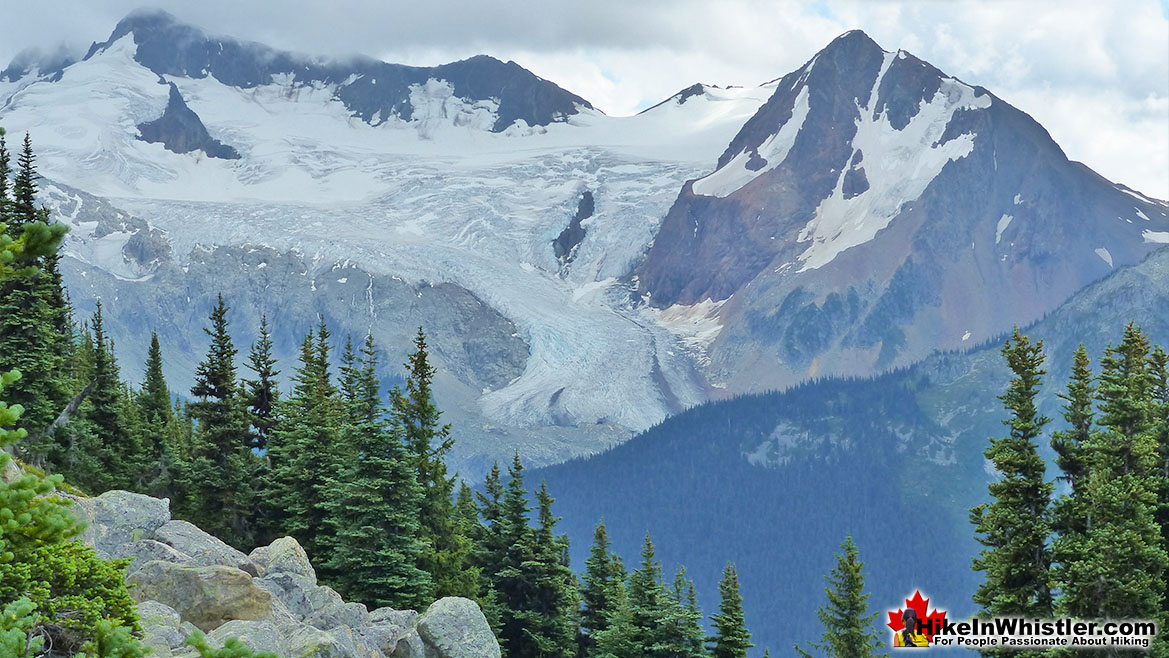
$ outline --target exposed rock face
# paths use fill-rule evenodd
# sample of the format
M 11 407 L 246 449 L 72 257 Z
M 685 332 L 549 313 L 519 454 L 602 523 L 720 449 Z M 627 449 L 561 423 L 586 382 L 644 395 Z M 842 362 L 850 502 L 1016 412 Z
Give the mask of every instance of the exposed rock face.
M 272 595 L 254 584 L 250 575 L 238 569 L 221 565 L 189 566 L 160 561 L 153 561 L 147 563 L 127 577 L 127 584 L 131 586 L 131 594 L 137 601 L 157 601 L 179 611 L 183 619 L 206 631 L 214 630 L 230 620 L 260 620 L 272 614 Z
M 175 84 L 171 81 L 168 104 L 162 116 L 157 119 L 139 125 L 139 139 L 151 143 L 161 143 L 166 149 L 176 153 L 186 153 L 201 150 L 209 157 L 225 159 L 239 159 L 240 155 L 233 147 L 223 144 L 210 135 L 198 115 L 187 106 Z
M 483 613 L 475 603 L 464 598 L 448 597 L 435 602 L 419 619 L 417 627 L 418 633 L 426 645 L 434 648 L 442 655 L 451 658 L 498 658 L 500 654 L 499 646 L 491 632 Z
M 104 558 L 133 558 L 126 577 L 136 601 L 144 642 L 160 658 L 194 658 L 194 651 L 184 643 L 191 632 L 204 631 L 211 646 L 220 647 L 233 636 L 254 650 L 274 652 L 282 658 L 498 658 L 501 650 L 477 604 L 462 598 L 442 598 L 421 615 L 414 611 L 383 608 L 371 612 L 361 603 L 345 602 L 337 592 L 317 582 L 316 572 L 301 545 L 289 536 L 245 555 L 186 521 L 170 520 L 169 501 L 113 490 L 95 498 L 75 500 L 75 511 L 90 525 L 82 539 Z
M 1043 316 L 1088 284 L 1153 252 L 1169 232 L 1169 206 L 1111 183 L 1066 156 L 1039 123 L 981 88 L 964 84 L 905 51 L 887 52 L 862 33 L 853 31 L 839 37 L 804 66 L 780 79 L 773 95 L 740 130 L 709 175 L 685 184 L 636 274 L 639 291 L 659 308 L 725 301 L 716 314 L 721 330 L 706 348 L 706 376 L 732 393 L 784 388 L 809 378 L 833 375 L 866 376 L 920 360 L 936 349 L 961 349 Z

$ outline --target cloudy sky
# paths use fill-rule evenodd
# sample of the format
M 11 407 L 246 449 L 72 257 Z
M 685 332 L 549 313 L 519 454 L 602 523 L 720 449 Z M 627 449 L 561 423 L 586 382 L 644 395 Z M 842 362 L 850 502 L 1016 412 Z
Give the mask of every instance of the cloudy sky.
M 835 36 L 849 29 L 862 28 L 888 50 L 904 48 L 967 82 L 983 86 L 1037 118 L 1074 159 L 1081 160 L 1109 178 L 1163 199 L 1169 198 L 1169 0 L 592 0 L 588 2 L 549 2 L 545 0 L 437 0 L 405 3 L 397 0 L 339 0 L 316 2 L 297 0 L 40 0 L 5 10 L 0 32 L 0 62 L 29 47 L 53 48 L 62 41 L 79 50 L 106 37 L 118 19 L 137 6 L 158 6 L 211 31 L 262 41 L 276 47 L 323 55 L 369 54 L 394 62 L 431 65 L 483 53 L 515 61 L 587 99 L 611 115 L 631 114 L 695 82 L 749 85 L 775 78 L 801 65 Z

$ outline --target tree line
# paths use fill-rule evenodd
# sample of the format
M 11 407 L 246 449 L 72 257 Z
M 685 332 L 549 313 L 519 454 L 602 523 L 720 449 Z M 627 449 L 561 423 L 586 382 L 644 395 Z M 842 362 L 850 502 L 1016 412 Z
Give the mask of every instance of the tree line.
M 157 335 L 152 333 L 142 386 L 134 387 L 122 378 L 100 301 L 88 320 L 77 324 L 58 270 L 57 244 L 64 232 L 36 202 L 37 175 L 27 135 L 9 191 L 10 158 L 0 135 L 0 218 L 8 242 L 31 245 L 22 270 L 0 280 L 0 372 L 20 371 L 4 380 L 3 395 L 13 403 L 0 425 L 11 428 L 11 449 L 33 475 L 24 484 L 42 498 L 65 482 L 91 494 L 117 488 L 171 499 L 174 513 L 244 550 L 284 535 L 295 536 L 316 563 L 321 579 L 349 599 L 375 607 L 422 608 L 441 596 L 465 596 L 480 603 L 509 658 L 745 657 L 750 644 L 733 565 L 724 572 L 721 610 L 711 618 L 716 632 L 708 638 L 692 584 L 682 571 L 666 584 L 648 534 L 640 566 L 629 573 L 609 547 L 603 522 L 582 578 L 570 569 L 567 536 L 557 533 L 551 493 L 542 485 L 533 493 L 526 488 L 518 454 L 504 476 L 496 464 L 478 492 L 446 468 L 453 441 L 431 391 L 435 370 L 421 327 L 405 365 L 405 384 L 384 392 L 378 376 L 383 356 L 371 336 L 338 344 L 323 317 L 303 339 L 287 393 L 282 390 L 267 317 L 243 359 L 231 336 L 230 307 L 220 294 L 203 329 L 208 346 L 185 396 L 176 395 L 162 372 L 164 356 Z M 20 604 L 24 617 L 49 615 L 77 620 L 53 646 L 96 647 L 112 634 L 137 631 L 121 576 L 122 563 L 105 563 L 75 541 L 78 528 L 55 517 L 29 517 L 30 523 L 56 523 L 52 564 L 30 569 L 25 556 L 0 564 L 0 583 L 17 573 L 26 575 L 24 588 L 0 588 L 0 607 Z M 75 570 L 79 560 L 104 574 L 101 582 L 53 581 L 52 573 Z M 76 604 L 79 587 L 90 602 L 86 616 L 61 607 Z

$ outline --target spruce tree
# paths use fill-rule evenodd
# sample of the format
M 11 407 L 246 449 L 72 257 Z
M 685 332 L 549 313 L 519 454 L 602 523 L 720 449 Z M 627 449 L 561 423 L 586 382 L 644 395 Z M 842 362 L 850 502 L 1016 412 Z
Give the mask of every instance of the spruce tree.
M 259 461 L 251 450 L 248 420 L 243 396 L 236 377 L 235 357 L 237 352 L 230 335 L 227 313 L 229 309 L 220 293 L 209 318 L 212 327 L 203 330 L 212 339 L 206 357 L 197 365 L 191 394 L 195 399 L 190 405 L 190 413 L 195 422 L 195 438 L 182 477 L 184 495 L 179 507 L 188 518 L 204 529 L 239 547 L 254 544 L 256 527 L 252 523 L 256 502 L 255 479 Z
M 533 607 L 532 594 L 534 587 L 529 571 L 536 558 L 536 535 L 529 523 L 530 509 L 524 484 L 522 464 L 517 453 L 509 470 L 510 478 L 502 500 L 499 520 L 502 551 L 495 569 L 494 588 L 498 595 L 501 614 L 500 643 L 509 658 L 525 658 L 538 655 L 539 648 L 535 641 L 534 629 L 530 627 L 532 619 L 526 612 Z
M 21 276 L 8 277 L 0 283 L 0 372 L 18 370 L 22 376 L 11 384 L 8 391 L 9 403 L 24 407 L 23 423 L 30 436 L 15 447 L 26 461 L 42 467 L 54 451 L 53 439 L 44 433 L 72 396 L 65 364 L 70 351 L 72 335 L 68 308 L 56 269 L 56 250 L 46 250 L 41 255 L 23 260 L 24 270 Z M 48 223 L 48 212 L 36 206 L 37 178 L 30 138 L 26 133 L 10 200 L 7 182 L 10 157 L 6 149 L 0 149 L 0 176 L 5 180 L 0 192 L 0 221 L 5 222 L 5 234 L 13 241 L 21 237 L 28 226 Z M 65 227 L 50 227 L 54 235 L 63 235 Z
M 356 445 L 356 455 L 329 484 L 323 503 L 326 511 L 325 529 L 330 535 L 330 553 L 322 564 L 332 576 L 330 580 L 347 599 L 360 601 L 372 608 L 388 606 L 398 609 L 421 609 L 430 603 L 433 586 L 430 575 L 416 567 L 425 547 L 416 513 L 422 502 L 422 491 L 400 437 L 387 425 L 376 371 L 377 353 L 371 336 L 367 336 L 359 361 L 352 359 L 353 398 L 348 404 L 353 421 L 343 426 L 344 442 Z
M 248 359 L 248 367 L 255 373 L 256 379 L 244 381 L 247 403 L 252 429 L 251 444 L 254 449 L 262 451 L 266 450 L 269 437 L 276 421 L 275 412 L 279 397 L 279 392 L 276 379 L 280 372 L 276 368 L 277 362 L 272 352 L 273 346 L 268 320 L 266 314 L 261 317 L 258 339 L 251 346 Z
M 661 578 L 661 565 L 656 559 L 656 551 L 649 534 L 647 532 L 641 553 L 642 561 L 640 567 L 630 574 L 627 593 L 632 639 L 637 646 L 643 647 L 649 656 L 656 656 L 655 647 L 665 646 L 668 637 L 662 621 L 666 618 L 669 601 Z
M 589 556 L 585 561 L 585 569 L 581 589 L 582 609 L 581 614 L 580 655 L 592 656 L 596 647 L 596 635 L 608 629 L 610 621 L 616 612 L 613 564 L 613 556 L 610 550 L 611 544 L 603 519 L 597 526 L 594 533 L 594 539 Z
M 685 568 L 679 567 L 676 572 L 672 587 L 667 593 L 668 602 L 665 608 L 665 614 L 661 622 L 663 633 L 663 640 L 654 649 L 654 655 L 661 655 L 668 658 L 698 658 L 706 656 L 705 645 L 705 633 L 702 627 L 702 615 L 697 603 L 697 598 L 693 583 L 685 578 Z
M 576 634 L 578 625 L 579 597 L 575 579 L 568 562 L 568 540 L 566 536 L 555 534 L 555 527 L 559 520 L 550 510 L 554 500 L 548 492 L 545 484 L 541 483 L 536 495 L 538 510 L 538 527 L 536 533 L 535 560 L 529 569 L 533 586 L 532 607 L 525 611 L 531 618 L 529 625 L 539 651 L 534 656 L 550 658 L 572 658 L 576 653 Z
M 479 571 L 470 565 L 472 547 L 468 538 L 460 534 L 454 515 L 453 500 L 455 478 L 447 475 L 445 458 L 453 444 L 449 425 L 440 424 L 441 411 L 435 405 L 431 386 L 436 370 L 429 362 L 429 352 L 423 331 L 420 327 L 414 342 L 415 351 L 408 356 L 405 392 L 394 391 L 393 400 L 394 421 L 403 429 L 407 447 L 413 456 L 419 482 L 425 491 L 420 517 L 429 546 L 420 566 L 434 578 L 436 596 L 460 596 L 473 598 L 479 593 Z
M 1160 346 L 1155 346 L 1149 360 L 1153 380 L 1151 409 L 1154 432 L 1157 438 L 1159 471 L 1155 477 L 1160 483 L 1156 516 L 1166 550 L 1169 551 L 1169 354 Z M 1169 606 L 1169 565 L 1165 574 L 1166 587 L 1162 599 L 1163 604 Z M 1162 635 L 1169 641 L 1169 628 L 1164 628 Z
M 272 532 L 295 536 L 314 560 L 326 557 L 329 538 L 322 530 L 327 511 L 325 506 L 329 481 L 337 478 L 338 467 L 347 459 L 341 434 L 344 412 L 337 390 L 331 383 L 326 350 L 322 350 L 319 336 L 310 331 L 302 342 L 292 395 L 279 403 L 276 423 L 269 439 L 268 450 L 271 466 L 266 485 L 265 515 L 273 525 Z
M 723 579 L 720 583 L 720 606 L 719 613 L 712 616 L 716 634 L 708 639 L 712 643 L 710 655 L 714 658 L 746 658 L 748 650 L 754 646 L 750 641 L 750 634 L 746 626 L 736 567 L 732 564 L 728 564 L 724 571 Z
M 843 554 L 837 554 L 837 565 L 827 578 L 828 585 L 825 589 L 828 604 L 817 609 L 817 615 L 824 629 L 820 642 L 811 645 L 826 655 L 838 658 L 872 658 L 883 645 L 874 625 L 878 613 L 868 613 L 868 594 L 864 592 L 863 562 L 860 561 L 857 547 L 850 535 L 842 545 Z M 795 647 L 800 654 L 807 655 L 801 648 Z
M 639 658 L 647 655 L 646 648 L 638 641 L 639 631 L 635 626 L 624 580 L 616 580 L 614 591 L 614 610 L 605 630 L 597 632 L 595 638 L 596 646 L 588 656 L 592 658 Z
M 91 325 L 93 333 L 94 361 L 93 387 L 82 410 L 81 421 L 90 425 L 93 434 L 99 442 L 94 448 L 99 472 L 90 475 L 91 480 L 79 473 L 84 480 L 81 484 L 95 493 L 115 488 L 133 490 L 140 490 L 143 474 L 145 452 L 140 435 L 132 430 L 126 416 L 127 392 L 121 380 L 112 342 L 105 333 L 102 304 L 99 300 Z
M 1066 567 L 1080 557 L 1084 548 L 1085 534 L 1089 528 L 1085 498 L 1091 462 L 1089 448 L 1092 441 L 1094 422 L 1093 400 L 1095 388 L 1088 355 L 1082 343 L 1075 353 L 1071 375 L 1065 391 L 1059 395 L 1064 401 L 1063 416 L 1068 425 L 1067 429 L 1053 433 L 1051 443 L 1056 455 L 1056 462 L 1063 474 L 1056 479 L 1065 482 L 1069 490 L 1054 503 L 1052 514 L 1052 525 L 1056 535 L 1052 544 L 1053 580 L 1063 593 L 1056 606 L 1066 614 L 1070 607 L 1083 608 L 1078 602 L 1077 583 L 1067 581 Z
M 999 396 L 1010 416 L 1002 422 L 1009 427 L 1009 436 L 992 440 L 984 454 L 994 465 L 1001 478 L 987 485 L 993 502 L 972 508 L 970 517 L 976 528 L 979 542 L 985 547 L 974 561 L 974 569 L 985 573 L 984 579 L 973 599 L 987 613 L 1050 617 L 1052 609 L 1049 573 L 1051 558 L 1047 541 L 1051 527 L 1049 509 L 1052 485 L 1045 480 L 1045 463 L 1038 453 L 1036 443 L 1050 419 L 1037 412 L 1036 399 L 1045 373 L 1042 341 L 1033 343 L 1016 329 L 1011 339 L 1004 345 L 1002 352 L 1013 375 L 1005 393 Z
M 145 375 L 142 389 L 138 397 L 143 419 L 146 423 L 162 427 L 173 417 L 173 401 L 163 371 L 162 355 L 157 333 L 152 331 L 151 342 L 145 367 Z
M 1150 368 L 1148 339 L 1138 327 L 1129 323 L 1120 346 L 1109 346 L 1102 358 L 1097 392 L 1099 432 L 1094 433 L 1088 447 L 1090 470 L 1084 494 L 1086 535 L 1076 547 L 1076 555 L 1062 567 L 1063 603 L 1069 613 L 1080 617 L 1147 618 L 1162 619 L 1164 611 L 1165 573 L 1169 558 L 1156 516 L 1163 483 L 1152 400 L 1156 377 Z

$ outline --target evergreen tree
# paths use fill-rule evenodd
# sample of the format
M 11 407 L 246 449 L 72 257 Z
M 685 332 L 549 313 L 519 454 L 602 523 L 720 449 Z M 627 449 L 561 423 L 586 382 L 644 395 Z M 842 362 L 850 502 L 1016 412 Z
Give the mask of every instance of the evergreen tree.
M 750 641 L 750 634 L 746 627 L 736 567 L 732 564 L 727 565 L 720 586 L 720 595 L 721 599 L 719 613 L 712 617 L 716 633 L 711 639 L 711 658 L 746 658 L 748 649 L 754 646 Z
M 705 645 L 705 633 L 702 627 L 702 615 L 697 603 L 697 596 L 692 582 L 685 578 L 685 568 L 679 567 L 668 595 L 668 602 L 665 608 L 665 615 L 661 621 L 663 636 L 663 641 L 653 649 L 653 654 L 669 658 L 698 658 L 706 656 Z
M 354 350 L 351 336 L 347 336 L 343 350 L 339 369 L 340 377 L 340 392 L 343 400 L 349 405 L 357 400 L 360 394 L 359 387 L 359 368 L 357 362 L 357 356 Z
M 1056 462 L 1063 474 L 1057 479 L 1067 483 L 1069 491 L 1060 497 L 1053 506 L 1052 519 L 1056 536 L 1052 545 L 1053 579 L 1064 594 L 1057 603 L 1060 610 L 1067 614 L 1069 605 L 1083 607 L 1075 603 L 1077 584 L 1066 580 L 1066 567 L 1078 559 L 1084 549 L 1085 534 L 1088 529 L 1085 495 L 1091 462 L 1088 450 L 1092 442 L 1094 414 L 1092 404 L 1095 388 L 1088 355 L 1082 343 L 1075 353 L 1071 376 L 1065 392 L 1059 395 L 1065 401 L 1063 416 L 1069 427 L 1065 430 L 1053 433 L 1051 444 L 1056 453 Z
M 376 371 L 377 353 L 371 336 L 367 336 L 360 361 L 350 360 L 354 397 L 349 403 L 351 417 L 355 422 L 344 425 L 345 441 L 358 447 L 355 458 L 340 470 L 338 478 L 329 483 L 323 502 L 326 511 L 325 526 L 331 537 L 330 552 L 323 564 L 332 577 L 331 581 L 346 598 L 362 602 L 371 607 L 391 606 L 397 609 L 421 609 L 430 603 L 433 585 L 429 575 L 416 567 L 425 548 L 416 512 L 422 501 L 422 491 L 417 482 L 413 466 L 398 436 L 387 425 Z
M 21 276 L 8 277 L 0 283 L 0 372 L 18 370 L 22 376 L 11 384 L 8 391 L 9 403 L 24 407 L 23 423 L 30 436 L 15 447 L 26 461 L 37 466 L 43 466 L 54 450 L 52 438 L 44 433 L 71 397 L 65 365 L 71 346 L 69 311 L 56 269 L 56 250 L 47 250 L 40 255 L 23 260 L 25 269 Z M 24 147 L 18 158 L 18 170 L 12 190 L 13 198 L 8 197 L 8 175 L 10 157 L 5 147 L 0 147 L 0 176 L 4 181 L 0 191 L 0 222 L 5 222 L 5 233 L 12 242 L 21 237 L 27 225 L 48 223 L 48 213 L 36 206 L 37 179 L 30 139 L 26 133 Z M 63 235 L 64 227 L 50 229 L 56 235 Z
M 394 420 L 404 431 L 406 445 L 414 458 L 419 482 L 425 491 L 420 516 L 429 546 L 420 566 L 434 578 L 436 596 L 461 596 L 473 598 L 479 593 L 479 571 L 470 565 L 472 547 L 468 538 L 460 534 L 454 516 L 453 499 L 455 478 L 447 475 L 445 457 L 453 444 L 449 425 L 440 425 L 441 413 L 434 402 L 431 385 L 436 370 L 430 363 L 425 335 L 420 327 L 414 342 L 415 348 L 405 364 L 408 376 L 405 391 L 393 394 Z
M 1160 483 L 1156 516 L 1166 551 L 1169 551 L 1169 354 L 1161 346 L 1155 346 L 1150 359 L 1150 369 L 1153 375 L 1151 411 L 1158 448 L 1158 472 L 1155 477 Z M 1166 587 L 1162 599 L 1163 604 L 1169 606 L 1169 565 L 1165 574 Z M 1169 642 L 1169 628 L 1165 628 L 1162 634 Z
M 327 554 L 328 536 L 321 531 L 327 514 L 325 504 L 328 494 L 328 482 L 336 478 L 339 465 L 347 459 L 341 431 L 344 412 L 335 387 L 331 384 L 326 351 L 321 348 L 322 341 L 310 331 L 303 341 L 291 397 L 279 403 L 276 423 L 269 439 L 268 450 L 271 466 L 267 487 L 265 516 L 274 524 L 273 531 L 295 536 L 313 559 L 322 559 Z
M 9 194 L 10 187 L 9 178 L 11 174 L 11 156 L 8 149 L 5 135 L 0 130 L 0 223 L 5 225 L 5 232 L 14 240 L 19 237 L 14 229 L 10 231 L 11 217 L 11 200 Z M 12 279 L 7 276 L 5 280 Z
M 522 613 L 529 617 L 528 627 L 538 651 L 533 656 L 552 658 L 572 658 L 576 652 L 576 636 L 579 601 L 575 579 L 568 563 L 568 538 L 562 535 L 557 537 L 554 530 L 559 519 L 552 514 L 551 506 L 554 501 L 543 482 L 536 495 L 538 508 L 538 528 L 535 535 L 535 560 L 527 570 L 530 574 L 529 581 L 533 584 L 532 605 Z
M 11 208 L 11 216 L 12 228 L 18 228 L 26 224 L 43 219 L 37 214 L 36 197 L 38 190 L 37 181 L 39 177 L 35 168 L 35 156 L 32 148 L 30 134 L 26 132 L 24 138 L 22 149 L 17 160 L 17 173 L 12 187 L 13 201 Z
M 163 373 L 162 355 L 157 333 L 152 331 L 151 342 L 145 367 L 145 374 L 143 386 L 138 398 L 143 419 L 146 423 L 160 427 L 169 422 L 173 415 L 173 401 Z
M 656 550 L 647 532 L 641 553 L 642 560 L 641 566 L 630 575 L 627 593 L 632 641 L 646 652 L 642 655 L 657 657 L 668 642 L 667 634 L 662 621 L 667 617 L 668 599 L 661 577 L 661 565 L 656 559 Z
M 986 547 L 974 561 L 974 569 L 985 573 L 985 579 L 972 598 L 988 613 L 1049 617 L 1052 610 L 1049 573 L 1051 558 L 1047 542 L 1051 526 L 1048 507 L 1053 486 L 1044 479 L 1045 463 L 1038 453 L 1036 443 L 1049 419 L 1038 412 L 1035 400 L 1045 374 L 1042 342 L 1032 343 L 1017 330 L 1001 350 L 1013 375 L 1006 392 L 999 396 L 1010 416 L 1003 423 L 1011 429 L 1007 437 L 994 439 L 984 454 L 991 460 L 1001 477 L 987 486 L 994 502 L 973 507 L 970 514 L 981 544 Z
M 595 637 L 596 647 L 590 655 L 596 658 L 639 658 L 646 655 L 646 649 L 638 640 L 639 631 L 635 626 L 624 580 L 616 580 L 614 591 L 614 611 L 605 630 L 597 632 Z
M 1070 614 L 1083 617 L 1146 618 L 1161 619 L 1164 612 L 1165 570 L 1169 560 L 1156 516 L 1163 484 L 1151 400 L 1156 378 L 1149 364 L 1150 347 L 1146 335 L 1129 323 L 1120 346 L 1109 346 L 1102 360 L 1097 393 L 1100 430 L 1094 434 L 1088 447 L 1090 470 L 1084 493 L 1086 533 L 1082 541 L 1073 547 L 1076 554 L 1062 567 L 1063 605 Z
M 90 428 L 80 428 L 82 432 L 89 431 L 96 440 L 90 445 L 99 471 L 77 474 L 79 484 L 96 493 L 115 488 L 121 489 L 140 490 L 145 453 L 139 433 L 132 431 L 127 414 L 127 392 L 121 380 L 112 342 L 107 338 L 104 327 L 103 309 L 99 300 L 91 324 L 93 335 L 93 387 L 82 410 L 81 422 L 89 424 Z M 88 445 L 90 441 L 83 441 L 81 445 Z
M 580 656 L 593 656 L 596 646 L 596 635 L 608 629 L 611 620 L 616 613 L 616 589 L 614 585 L 613 555 L 610 549 L 611 544 L 603 521 L 597 525 L 594 534 L 594 540 L 589 556 L 585 562 L 585 571 L 581 588 L 581 596 L 583 607 L 581 613 Z
M 857 546 L 849 535 L 842 545 L 843 554 L 837 554 L 837 565 L 828 577 L 828 585 L 825 589 L 828 605 L 819 607 L 817 615 L 824 629 L 820 643 L 811 645 L 826 655 L 838 658 L 869 658 L 877 654 L 883 645 L 874 626 L 877 613 L 868 614 L 868 594 L 864 592 L 863 563 L 859 559 Z M 796 647 L 799 653 L 806 656 L 804 651 Z
M 532 607 L 533 586 L 528 571 L 536 558 L 536 542 L 535 533 L 529 523 L 530 509 L 524 484 L 522 464 L 517 453 L 509 470 L 510 478 L 501 502 L 499 523 L 502 549 L 495 567 L 494 588 L 497 593 L 501 614 L 500 643 L 509 658 L 524 658 L 538 655 L 539 648 L 534 641 L 533 629 L 529 628 L 531 617 L 524 613 Z
M 206 357 L 197 365 L 191 394 L 196 398 L 190 405 L 190 413 L 195 423 L 195 434 L 188 461 L 183 468 L 181 488 L 184 494 L 178 507 L 187 518 L 233 545 L 246 547 L 254 543 L 256 530 L 251 521 L 256 503 L 255 478 L 259 463 L 250 446 L 249 427 L 245 404 L 236 376 L 235 358 L 237 351 L 231 339 L 227 315 L 229 308 L 220 294 L 210 316 L 211 327 L 203 330 L 212 339 Z
M 247 403 L 252 429 L 252 447 L 257 450 L 266 450 L 269 437 L 276 422 L 275 413 L 279 398 L 279 392 L 276 380 L 281 371 L 276 370 L 277 362 L 272 352 L 273 344 L 266 314 L 261 317 L 258 340 L 252 344 L 248 359 L 248 367 L 256 374 L 256 380 L 244 380 Z

